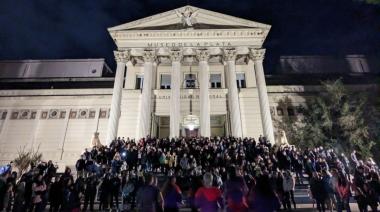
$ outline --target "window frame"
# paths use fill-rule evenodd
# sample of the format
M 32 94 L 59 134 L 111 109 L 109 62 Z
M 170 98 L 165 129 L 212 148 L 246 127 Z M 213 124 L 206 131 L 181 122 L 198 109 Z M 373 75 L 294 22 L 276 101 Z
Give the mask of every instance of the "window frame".
M 236 78 L 237 88 L 239 89 L 248 87 L 246 85 L 246 77 L 244 72 L 237 72 L 236 74 Z M 242 79 L 237 76 L 242 75 L 243 77 Z
M 160 89 L 171 89 L 171 74 L 167 73 L 164 73 L 160 74 Z M 163 76 L 166 76 L 164 75 L 169 76 L 169 83 L 163 84 Z
M 139 90 L 143 89 L 144 79 L 144 75 L 142 74 L 136 74 L 135 81 L 135 90 Z M 139 87 L 138 85 L 138 79 L 140 79 Z
M 222 74 L 220 73 L 210 73 L 210 79 L 209 81 L 211 90 L 212 89 L 218 89 L 222 88 Z M 211 76 L 214 75 L 219 75 L 219 82 L 217 81 L 212 81 L 212 77 Z

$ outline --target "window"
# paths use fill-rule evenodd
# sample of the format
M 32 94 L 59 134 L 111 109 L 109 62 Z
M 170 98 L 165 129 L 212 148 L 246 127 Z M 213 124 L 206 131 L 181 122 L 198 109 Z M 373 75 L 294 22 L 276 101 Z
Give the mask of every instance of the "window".
M 143 87 L 143 83 L 144 79 L 143 75 L 136 75 L 136 80 L 135 89 L 142 89 Z
M 5 112 L 7 111 L 3 112 L 1 116 L 1 120 L 5 120 L 7 116 L 7 112 Z
M 210 74 L 210 78 L 211 88 L 221 88 L 221 74 Z
M 17 119 L 19 114 L 19 112 L 12 112 L 11 115 L 11 119 Z
M 63 119 L 66 117 L 66 111 L 61 111 L 60 113 L 60 117 L 58 118 Z
M 246 88 L 245 75 L 244 73 L 238 73 L 236 74 L 237 86 L 239 88 Z
M 277 107 L 277 115 L 279 116 L 283 116 L 284 114 L 283 109 L 279 107 Z
M 195 88 L 196 86 L 196 75 L 194 74 L 186 74 L 185 77 L 185 87 L 188 88 Z
M 36 119 L 37 112 L 36 111 L 32 111 L 31 114 L 30 119 Z
M 295 116 L 295 111 L 293 107 L 288 107 L 287 110 L 288 116 Z
M 160 89 L 170 89 L 171 87 L 171 75 L 167 74 L 162 74 L 161 76 L 161 80 Z

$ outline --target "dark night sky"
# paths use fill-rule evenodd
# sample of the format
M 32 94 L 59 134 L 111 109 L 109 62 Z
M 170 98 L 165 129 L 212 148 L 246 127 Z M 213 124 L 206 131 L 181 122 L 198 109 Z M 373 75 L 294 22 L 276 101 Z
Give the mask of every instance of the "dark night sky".
M 43 59 L 66 58 L 106 58 L 108 64 L 113 68 L 114 64 L 112 51 L 116 48 L 106 29 L 110 27 L 183 6 L 187 4 L 187 0 L 2 0 L 0 4 L 0 60 L 9 59 Z M 198 0 L 189 0 L 189 4 L 202 8 L 273 25 L 272 29 L 264 45 L 267 49 L 266 66 L 271 67 L 277 62 L 279 55 L 330 55 L 341 56 L 347 54 L 357 54 L 380 55 L 380 5 L 369 5 L 356 0 L 216 0 L 202 1 Z

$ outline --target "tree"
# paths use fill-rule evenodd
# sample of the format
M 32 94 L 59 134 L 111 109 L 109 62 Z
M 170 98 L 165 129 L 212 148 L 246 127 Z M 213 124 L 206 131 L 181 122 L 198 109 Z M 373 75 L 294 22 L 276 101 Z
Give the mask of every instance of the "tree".
M 37 149 L 32 148 L 28 150 L 27 151 L 25 146 L 18 150 L 18 154 L 14 161 L 13 161 L 15 166 L 19 171 L 19 176 L 22 176 L 27 170 L 32 163 L 35 164 L 42 159 L 42 155 L 43 154 L 39 153 L 39 148 L 40 146 L 37 147 Z
M 319 95 L 312 98 L 308 98 L 306 102 L 306 106 L 301 108 L 302 116 L 296 120 L 285 120 L 288 118 L 283 118 L 284 123 L 292 124 L 292 127 L 282 128 L 294 140 L 288 139 L 292 143 L 297 144 L 301 147 L 311 147 L 322 146 L 335 149 L 339 152 L 350 153 L 354 148 L 364 159 L 372 155 L 372 150 L 376 140 L 379 136 L 379 124 L 378 113 L 376 113 L 373 106 L 364 93 L 353 93 L 348 91 L 340 79 L 333 81 L 326 81 L 321 83 L 323 91 Z

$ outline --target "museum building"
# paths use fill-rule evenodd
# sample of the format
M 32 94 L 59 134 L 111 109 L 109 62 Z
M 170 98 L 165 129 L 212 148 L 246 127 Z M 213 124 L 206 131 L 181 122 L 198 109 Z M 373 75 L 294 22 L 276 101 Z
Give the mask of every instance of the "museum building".
M 278 129 L 274 129 L 274 122 L 278 117 L 299 115 L 297 108 L 305 102 L 305 98 L 316 94 L 321 88 L 317 85 L 306 85 L 302 79 L 293 79 L 302 76 L 296 72 L 306 68 L 311 75 L 319 66 L 326 72 L 330 68 L 336 66 L 342 67 L 337 60 L 325 57 L 280 57 L 279 72 L 286 70 L 294 73 L 285 77 L 272 77 L 264 74 L 263 63 L 265 56 L 264 42 L 270 30 L 270 25 L 264 24 L 190 6 L 179 8 L 107 29 L 118 48 L 114 52 L 117 67 L 114 73 L 108 67 L 102 59 L 0 61 L 0 163 L 11 161 L 16 155 L 20 148 L 38 147 L 45 158 L 73 165 L 85 147 L 91 147 L 91 140 L 95 133 L 103 144 L 107 144 L 117 137 L 141 138 L 146 136 L 161 137 L 222 136 L 251 137 L 266 136 L 271 142 L 275 142 Z M 364 56 L 352 55 L 344 58 L 350 76 L 356 76 L 352 87 L 358 90 L 379 91 L 376 82 L 365 81 L 372 76 L 369 62 Z M 285 97 L 292 100 L 288 105 L 279 107 L 278 102 Z M 319 69 L 314 74 L 324 74 Z M 322 68 L 321 64 L 327 64 L 327 69 Z

